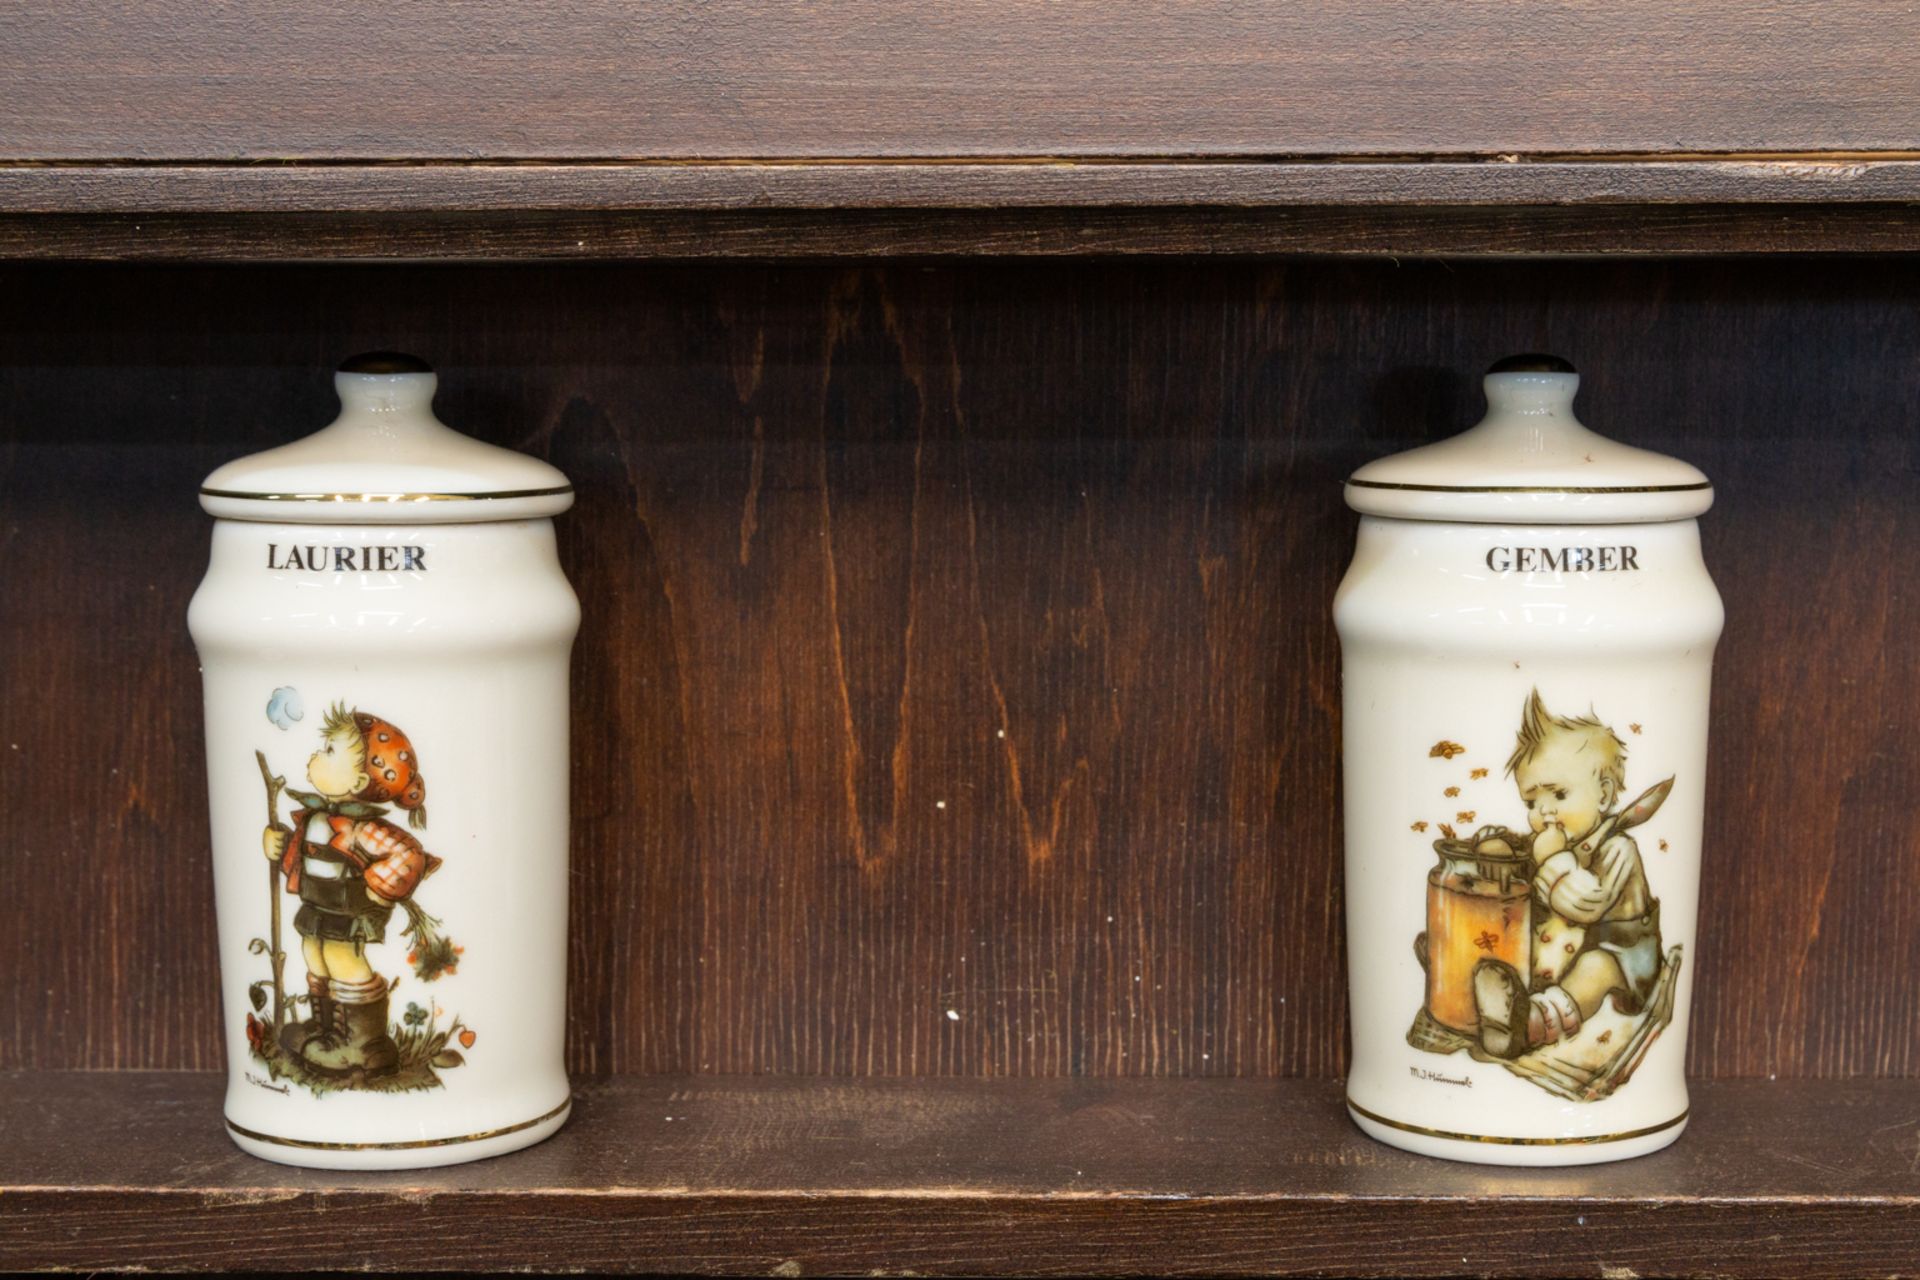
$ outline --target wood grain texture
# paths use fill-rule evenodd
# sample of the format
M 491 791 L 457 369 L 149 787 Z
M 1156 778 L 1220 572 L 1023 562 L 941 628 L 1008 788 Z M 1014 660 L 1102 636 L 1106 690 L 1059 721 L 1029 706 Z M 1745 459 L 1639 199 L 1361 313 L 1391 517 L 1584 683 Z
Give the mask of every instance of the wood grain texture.
M 1449 162 L 1212 162 L 794 163 L 410 164 L 0 165 L 0 213 L 436 213 L 526 211 L 933 208 L 973 209 L 1314 206 L 1743 205 L 1894 203 L 1920 200 L 1920 159 L 1817 154 L 1790 157 L 1586 159 Z
M 12 5 L 0 49 L 0 159 L 218 160 L 1097 155 L 1479 154 L 1524 152 L 1909 150 L 1920 140 L 1920 16 L 1904 4 L 1711 1 L 1677 6 L 1653 0 L 1531 6 L 1522 17 L 1497 0 L 1435 6 L 1413 2 L 1238 5 L 1223 0 L 1123 11 L 1095 0 L 965 0 L 933 7 L 878 0 L 829 5 L 680 0 L 637 8 L 610 0 L 368 8 L 163 1 L 131 8 L 98 0 Z
M 1352 544 L 1338 483 L 1360 461 L 1457 430 L 1478 413 L 1477 370 L 1508 350 L 1560 350 L 1584 369 L 1583 414 L 1604 431 L 1699 462 L 1720 488 L 1703 533 L 1730 612 L 1718 675 L 1693 1070 L 1702 1076 L 1920 1076 L 1920 860 L 1904 797 L 1920 789 L 1920 610 L 1903 557 L 1920 536 L 1914 422 L 1920 419 L 1920 262 L 1842 259 L 1679 263 L 1173 263 L 451 268 L 6 267 L 0 274 L 0 845 L 0 1065 L 178 1068 L 218 1065 L 197 679 L 181 618 L 203 566 L 207 524 L 190 495 L 214 463 L 314 427 L 330 412 L 326 371 L 347 351 L 397 345 L 439 365 L 448 420 L 562 465 L 582 495 L 560 527 L 564 559 L 587 608 L 577 661 L 571 1062 L 583 1072 L 1332 1077 L 1344 1067 L 1336 649 L 1327 606 Z
M 213 263 L 353 260 L 532 262 L 810 258 L 1205 256 L 1298 254 L 1399 258 L 1665 255 L 1910 253 L 1920 248 L 1920 204 L 1861 204 L 1380 207 L 754 210 L 328 214 L 0 214 L 0 260 L 209 262 Z
M 1920 1137 L 1920 1088 L 1912 1082 L 1712 1082 L 1698 1087 L 1690 1128 L 1673 1148 L 1637 1161 L 1568 1171 L 1465 1166 L 1410 1156 L 1367 1140 L 1347 1121 L 1334 1081 L 855 1081 L 632 1077 L 581 1084 L 570 1123 L 549 1142 L 510 1157 L 452 1168 L 389 1174 L 319 1173 L 271 1165 L 241 1154 L 220 1132 L 218 1077 L 164 1073 L 19 1073 L 0 1077 L 0 1267 L 425 1271 L 581 1270 L 758 1274 L 1163 1274 L 1859 1276 L 1920 1274 L 1920 1200 L 1911 1171 Z

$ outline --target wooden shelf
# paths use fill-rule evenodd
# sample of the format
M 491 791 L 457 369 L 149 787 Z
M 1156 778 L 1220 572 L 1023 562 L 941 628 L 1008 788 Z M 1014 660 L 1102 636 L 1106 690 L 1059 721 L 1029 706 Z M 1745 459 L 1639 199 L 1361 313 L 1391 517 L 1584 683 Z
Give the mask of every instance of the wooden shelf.
M 1905 798 L 1920 786 L 1912 591 L 1916 311 L 1920 213 L 1920 14 L 1874 5 L 1631 0 L 1537 11 L 1404 0 L 1123 9 L 1095 0 L 466 4 L 460 11 L 71 1 L 0 21 L 0 261 L 0 323 L 0 537 L 32 551 L 0 560 L 10 768 L 0 771 L 0 931 L 20 941 L 0 1025 L 0 1267 L 985 1272 L 1723 1275 L 1920 1273 L 1919 861 Z M 588 613 L 577 654 L 569 1041 L 580 1104 L 554 1142 L 492 1163 L 417 1174 L 329 1177 L 251 1161 L 223 1137 L 219 1064 L 217 986 L 205 848 L 195 660 L 180 623 L 207 545 L 191 491 L 212 465 L 317 425 L 335 359 L 393 345 L 443 368 L 447 419 L 561 465 L 580 488 L 561 546 Z M 1581 365 L 1596 425 L 1703 465 L 1721 494 L 1702 530 L 1730 615 L 1717 675 L 1691 1129 L 1675 1149 L 1629 1164 L 1566 1172 L 1478 1169 L 1401 1156 L 1345 1121 L 1336 643 L 1325 611 L 1352 543 L 1339 481 L 1356 465 L 1471 422 L 1474 371 L 1523 348 L 1560 351 Z M 992 262 L 1002 256 L 1369 255 L 1374 262 Z M 1823 261 L 1405 262 L 1407 258 L 1872 254 Z
M 345 259 L 539 260 L 1152 254 L 1524 255 L 1905 252 L 1920 249 L 1920 162 L 1819 157 L 1681 162 L 1592 160 L 1329 163 L 894 163 L 888 164 L 240 166 L 0 165 L 0 258 L 243 262 Z
M 1718 0 L 1677 7 L 1638 0 L 1521 21 L 1497 5 L 1445 10 L 1415 3 L 1245 7 L 1213 2 L 1117 15 L 1104 3 L 764 4 L 719 0 L 690 11 L 642 11 L 604 0 L 548 11 L 488 2 L 445 16 L 385 10 L 379 19 L 273 4 L 245 24 L 176 0 L 126 10 L 86 0 L 75 10 L 17 18 L 0 48 L 0 80 L 16 89 L 0 105 L 0 257 L 89 259 L 557 258 L 972 254 L 1245 253 L 1418 254 L 1896 252 L 1920 247 L 1920 106 L 1905 89 L 1920 78 L 1920 21 L 1864 5 L 1825 5 L 1807 14 Z
M 1022 263 L 547 267 L 9 267 L 0 300 L 0 506 L 18 554 L 1 563 L 0 669 L 15 673 L 0 752 L 0 933 L 17 941 L 0 1010 L 0 1066 L 115 1071 L 0 1077 L 0 1266 L 915 1270 L 1861 1274 L 1920 1271 L 1920 1084 L 1821 1080 L 1920 1074 L 1920 866 L 1906 797 L 1920 787 L 1920 609 L 1901 553 L 1914 544 L 1920 260 L 1675 263 Z M 204 795 L 195 658 L 180 621 L 205 562 L 207 523 L 190 496 L 210 467 L 322 421 L 330 361 L 381 344 L 422 352 L 444 371 L 446 418 L 555 461 L 580 489 L 560 532 L 565 567 L 589 609 L 578 652 L 568 1033 L 582 1109 L 556 1142 L 494 1165 L 339 1181 L 251 1162 L 218 1132 L 219 1078 L 122 1070 L 215 1068 L 222 1061 Z M 1701 532 L 1729 611 L 1716 685 L 1691 1061 L 1698 1120 L 1675 1150 L 1630 1165 L 1554 1175 L 1465 1168 L 1405 1158 L 1361 1139 L 1339 1111 L 1345 1030 L 1336 647 L 1326 610 L 1352 546 L 1339 481 L 1362 461 L 1450 432 L 1479 408 L 1471 377 L 1494 353 L 1539 346 L 1581 365 L 1593 422 L 1704 467 L 1721 495 Z
M 1349 0 L 1249 7 L 1224 0 L 1118 10 L 1101 0 L 959 0 L 933 7 L 889 0 L 818 5 L 796 0 L 727 0 L 637 8 L 612 0 L 542 7 L 482 0 L 452 14 L 436 8 L 336 9 L 271 0 L 237 15 L 186 0 L 127 6 L 107 0 L 78 0 L 10 16 L 0 51 L 0 158 L 106 161 L 575 160 L 1012 156 L 1267 156 L 1886 151 L 1917 145 L 1920 15 L 1893 5 L 1634 0 L 1520 13 L 1497 3 L 1437 7 L 1412 0 Z
M 1736 157 L 1507 156 L 1425 160 L 1412 157 L 1089 158 L 809 161 L 533 163 L 237 164 L 14 163 L 0 166 L 0 212 L 71 214 L 161 213 L 388 214 L 625 211 L 1199 208 L 1399 208 L 1429 206 L 1902 204 L 1920 201 L 1920 156 L 1812 154 Z
M 390 1174 L 322 1174 L 259 1162 L 231 1147 L 218 1126 L 222 1077 L 211 1073 L 48 1073 L 0 1075 L 0 1268 L 654 1270 L 789 1274 L 836 1272 L 993 1273 L 1691 1274 L 1793 1276 L 1911 1273 L 1920 1265 L 1920 1082 L 1719 1081 L 1696 1085 L 1692 1126 L 1672 1149 L 1641 1160 L 1572 1170 L 1511 1170 L 1415 1158 L 1366 1140 L 1346 1119 L 1337 1081 L 621 1078 L 581 1083 L 573 1119 L 553 1141 L 513 1156 L 449 1169 Z

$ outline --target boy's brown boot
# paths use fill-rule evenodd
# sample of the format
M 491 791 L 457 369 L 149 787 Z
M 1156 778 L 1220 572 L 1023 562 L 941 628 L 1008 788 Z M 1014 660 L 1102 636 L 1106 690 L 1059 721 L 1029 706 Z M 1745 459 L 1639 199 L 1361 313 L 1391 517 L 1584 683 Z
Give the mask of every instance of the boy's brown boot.
M 1530 1003 L 1527 986 L 1516 969 L 1504 961 L 1489 958 L 1481 960 L 1474 968 L 1472 979 L 1476 1008 L 1480 1024 L 1479 1032 L 1481 1048 L 1490 1056 L 1506 1059 L 1517 1058 L 1529 1048 L 1528 1030 Z
M 321 1003 L 324 1017 L 315 1030 L 301 1045 L 298 1056 L 310 1067 L 324 1074 L 340 1074 L 344 1069 L 344 1052 L 348 1037 L 345 1016 L 345 1006 L 336 999 L 327 996 Z
M 323 1036 L 330 1030 L 333 1021 L 332 1004 L 326 979 L 309 973 L 308 978 L 309 987 L 308 1018 L 298 1021 L 290 1021 L 282 1026 L 279 1034 L 280 1046 L 286 1053 L 298 1057 L 310 1041 Z
M 348 1033 L 348 1051 L 356 1060 L 355 1064 L 370 1078 L 392 1074 L 398 1067 L 398 1048 L 389 1031 L 389 998 L 384 994 L 375 1001 L 365 1004 L 344 1006 Z
M 390 1073 L 397 1064 L 397 1049 L 387 1031 L 388 984 L 376 975 L 361 981 L 329 981 L 331 1024 L 327 1032 L 309 1041 L 300 1054 L 310 1067 L 325 1075 L 346 1076 L 359 1072 L 372 1077 Z
M 398 1064 L 398 1049 L 388 1030 L 389 1001 L 384 989 L 374 999 L 349 1002 L 337 999 L 332 1002 L 336 1015 L 336 1034 L 310 1043 L 301 1054 L 311 1068 L 329 1076 L 344 1077 L 358 1073 L 367 1079 L 392 1074 Z

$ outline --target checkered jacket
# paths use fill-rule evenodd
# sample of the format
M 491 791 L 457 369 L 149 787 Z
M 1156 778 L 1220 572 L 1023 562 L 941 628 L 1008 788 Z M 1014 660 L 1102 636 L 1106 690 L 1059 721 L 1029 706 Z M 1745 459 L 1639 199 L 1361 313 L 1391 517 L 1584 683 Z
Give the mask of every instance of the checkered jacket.
M 383 899 L 394 902 L 411 894 L 423 878 L 439 865 L 440 859 L 426 852 L 417 839 L 405 830 L 380 818 L 355 819 L 332 813 L 326 820 L 333 833 L 327 845 L 360 870 L 368 890 Z M 281 863 L 288 893 L 299 893 L 304 842 L 299 833 L 304 833 L 312 811 L 296 810 L 293 815 L 294 837 L 289 839 Z

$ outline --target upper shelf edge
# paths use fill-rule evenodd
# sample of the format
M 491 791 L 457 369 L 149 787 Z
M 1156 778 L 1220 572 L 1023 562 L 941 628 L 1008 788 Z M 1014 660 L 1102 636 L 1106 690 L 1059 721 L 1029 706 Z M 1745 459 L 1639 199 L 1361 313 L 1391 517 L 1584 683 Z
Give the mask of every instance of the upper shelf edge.
M 346 213 L 616 210 L 936 209 L 1172 207 L 1856 204 L 1920 202 L 1920 158 L 1810 155 L 1789 157 L 1301 162 L 1159 160 L 1155 161 L 749 162 L 222 164 L 0 164 L 0 213 Z

